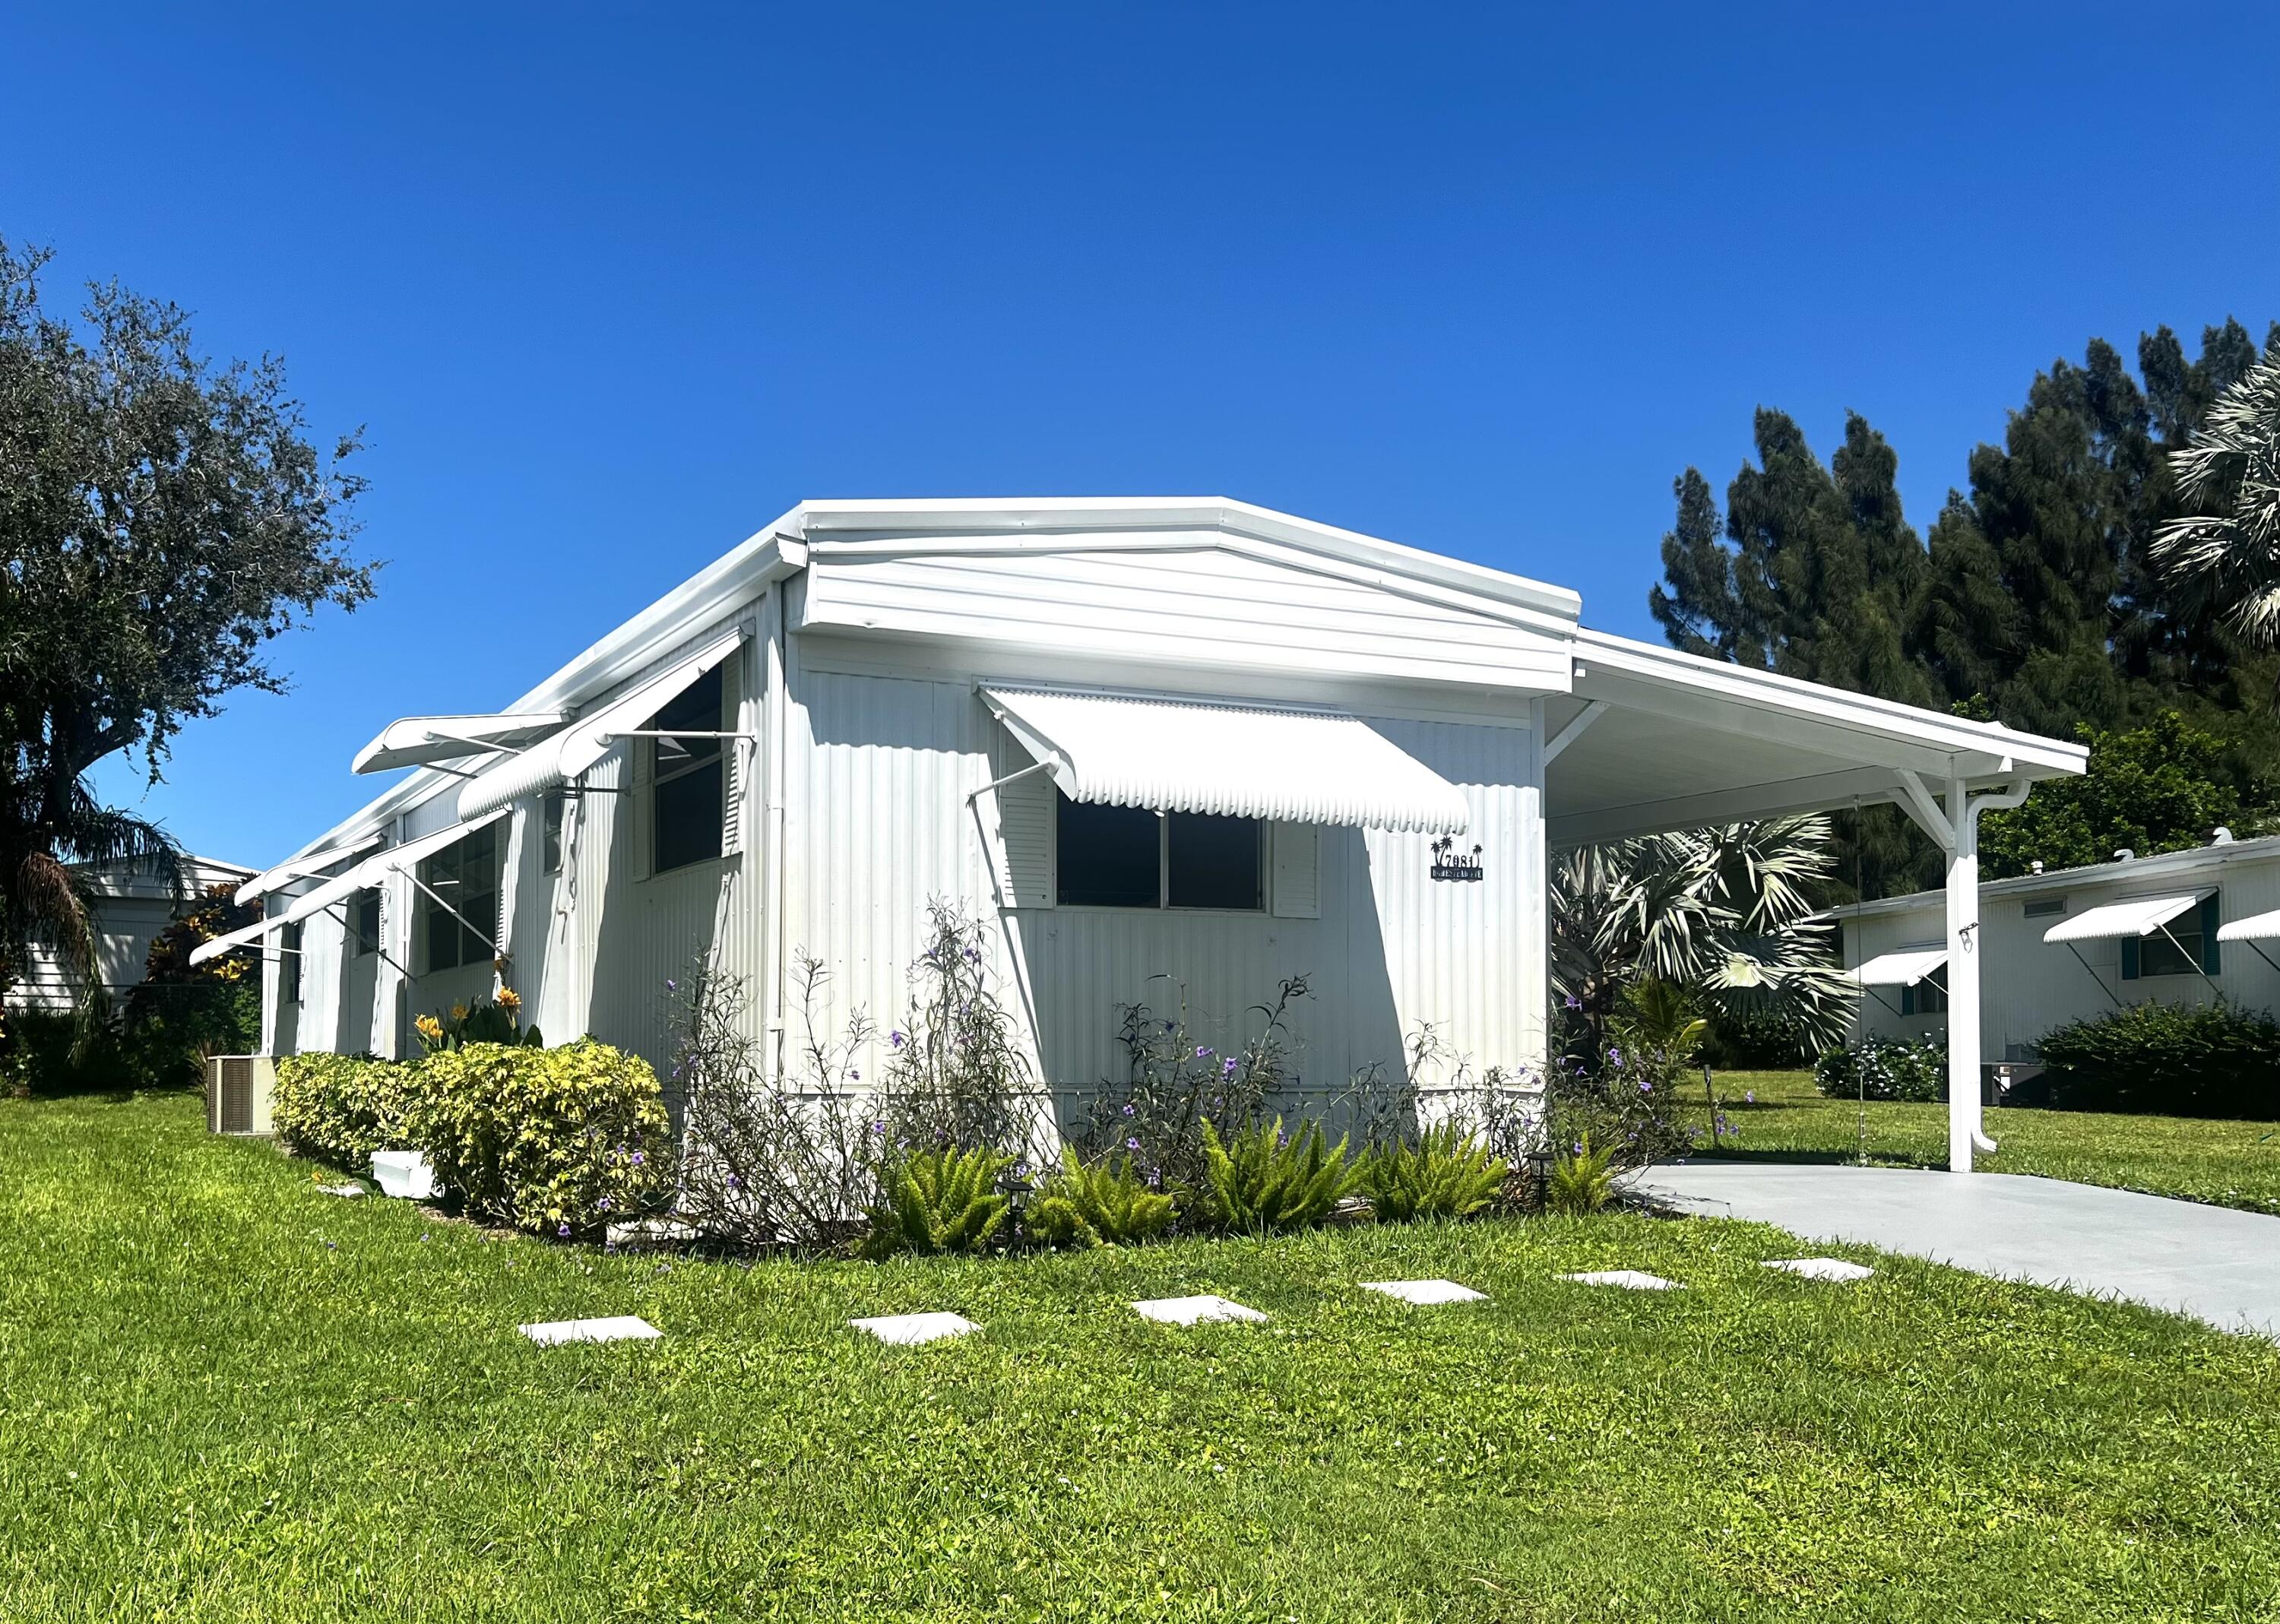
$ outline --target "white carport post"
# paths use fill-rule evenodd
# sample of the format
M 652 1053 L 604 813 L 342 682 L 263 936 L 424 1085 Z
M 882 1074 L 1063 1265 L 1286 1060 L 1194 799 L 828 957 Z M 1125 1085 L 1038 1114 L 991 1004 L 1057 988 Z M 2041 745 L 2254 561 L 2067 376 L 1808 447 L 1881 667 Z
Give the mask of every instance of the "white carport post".
M 1971 1173 L 1975 1149 L 1992 1151 L 1997 1146 L 1983 1132 L 1981 1094 L 1982 1061 L 1981 981 L 1977 946 L 1980 921 L 1976 825 L 1981 812 L 2021 804 L 2030 786 L 2022 779 L 2001 789 L 1970 797 L 1960 772 L 1951 766 L 1940 804 L 1915 773 L 1899 774 L 1904 796 L 1900 804 L 1942 848 L 1945 857 L 1945 905 L 1947 936 L 1949 1155 L 1952 1172 Z

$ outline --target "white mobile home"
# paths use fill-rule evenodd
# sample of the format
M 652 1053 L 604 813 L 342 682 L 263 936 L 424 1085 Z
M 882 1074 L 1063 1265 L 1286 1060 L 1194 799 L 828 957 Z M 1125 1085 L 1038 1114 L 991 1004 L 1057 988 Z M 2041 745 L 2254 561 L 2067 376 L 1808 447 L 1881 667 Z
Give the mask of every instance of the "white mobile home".
M 1056 1089 L 1086 1089 L 1121 1069 L 1115 1009 L 1184 987 L 1190 1009 L 1229 1033 L 1290 974 L 1309 977 L 1301 1066 L 1320 1079 L 1400 1058 L 1404 1035 L 1428 1024 L 1475 1069 L 1541 1070 L 1546 1049 L 1545 862 L 1558 845 L 1811 808 L 1897 800 L 1938 833 L 1968 878 L 1976 808 L 2083 765 L 2081 748 L 1743 669 L 1581 628 L 1572 591 L 1228 500 L 804 503 L 499 712 L 402 720 L 357 757 L 358 770 L 412 769 L 400 782 L 253 883 L 268 898 L 266 1039 L 270 1049 L 406 1051 L 414 1018 L 504 983 L 551 1040 L 586 1032 L 659 1059 L 670 1043 L 662 984 L 705 953 L 755 989 L 754 1034 L 780 1052 L 795 1038 L 791 966 L 803 951 L 829 968 L 836 1011 L 896 1012 L 931 897 L 981 917 L 1035 1068 Z
M 250 881 L 253 870 L 210 858 L 185 855 L 181 861 L 181 897 L 157 875 L 101 869 L 81 870 L 92 897 L 97 960 L 104 990 L 112 1002 L 122 999 L 145 980 L 149 951 L 159 934 L 208 889 Z M 80 989 L 77 977 L 50 943 L 33 943 L 22 978 L 9 994 L 11 1006 L 66 1012 L 76 1006 Z
M 2228 837 L 2186 850 L 1994 881 L 1981 886 L 1980 927 L 1984 937 L 1979 1023 L 1981 1052 L 1990 1060 L 2031 1061 L 2039 1038 L 2059 1026 L 2146 1001 L 2199 1004 L 2219 998 L 2252 1009 L 2280 1007 L 2280 836 L 2237 841 Z M 1844 930 L 1845 963 L 1862 983 L 1861 1030 L 1885 1036 L 1922 1037 L 1947 1031 L 1949 1013 L 1944 893 L 1926 891 L 1835 910 Z

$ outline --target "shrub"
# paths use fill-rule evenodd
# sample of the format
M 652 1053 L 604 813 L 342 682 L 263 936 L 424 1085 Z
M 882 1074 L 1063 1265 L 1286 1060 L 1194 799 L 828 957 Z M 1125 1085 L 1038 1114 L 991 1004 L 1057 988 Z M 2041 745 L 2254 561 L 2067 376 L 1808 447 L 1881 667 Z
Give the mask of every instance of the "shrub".
M 374 1151 L 412 1148 L 405 1121 L 415 1088 L 412 1066 L 367 1057 L 306 1052 L 278 1061 L 272 1118 L 277 1136 L 289 1149 L 351 1170 L 366 1169 Z
M 1225 1144 L 1208 1119 L 1202 1124 L 1207 1176 L 1199 1197 L 1205 1213 L 1219 1228 L 1256 1232 L 1301 1229 L 1320 1223 L 1356 1184 L 1360 1174 L 1346 1162 L 1347 1142 L 1343 1136 L 1335 1148 L 1327 1147 L 1320 1124 L 1307 1123 L 1297 1134 L 1286 1135 L 1280 1118 Z
M 430 1055 L 411 1069 L 417 1082 L 405 1125 L 412 1143 L 426 1152 L 443 1186 L 480 1215 L 563 1238 L 583 1235 L 650 1205 L 667 1187 L 669 1126 L 655 1074 L 646 1062 L 589 1038 L 554 1049 L 474 1043 Z
M 1561 1215 L 1580 1216 L 1596 1212 L 1606 1206 L 1614 1196 L 1614 1146 L 1594 1147 L 1587 1132 L 1571 1149 L 1556 1155 L 1547 1175 L 1544 1200 L 1546 1211 Z
M 1113 1156 L 1087 1166 L 1072 1148 L 1064 1148 L 1060 1166 L 1026 1208 L 1025 1223 L 1029 1232 L 1051 1246 L 1133 1245 L 1162 1234 L 1175 1217 L 1174 1197 L 1147 1185 L 1126 1158 Z
M 1805 1030 L 1786 1012 L 1771 1009 L 1735 1011 L 1714 1010 L 1699 1058 L 1719 1070 L 1774 1069 L 1792 1067 L 1808 1057 L 1810 1040 Z
M 928 943 L 908 970 L 912 996 L 903 1018 L 887 1035 L 883 1117 L 895 1141 L 914 1147 L 987 1146 L 1011 1154 L 1027 1154 L 1035 1137 L 1034 1089 L 1017 1023 L 999 999 L 989 972 L 982 925 L 950 903 L 937 898 L 928 904 Z
M 1207 1179 L 1206 1132 L 1224 1141 L 1247 1134 L 1264 1118 L 1268 1099 L 1283 1088 L 1288 1064 L 1290 1006 L 1310 995 L 1306 979 L 1294 976 L 1282 982 L 1274 1004 L 1253 1006 L 1258 1032 L 1233 1053 L 1194 1040 L 1182 988 L 1177 1015 L 1167 1020 L 1145 1004 L 1119 1005 L 1119 1040 L 1128 1054 L 1126 1076 L 1103 1083 L 1080 1138 L 1086 1153 L 1097 1157 L 1121 1151 L 1164 1188 L 1200 1188 Z
M 861 1245 L 861 1255 L 874 1259 L 905 1251 L 924 1255 L 981 1251 L 998 1233 L 1010 1215 L 1010 1197 L 1000 1186 L 1013 1158 L 982 1147 L 964 1151 L 945 1148 L 920 1151 L 882 1171 L 881 1199 L 870 1212 L 870 1228 Z
M 1508 1163 L 1472 1135 L 1465 1124 L 1452 1120 L 1425 1130 L 1413 1144 L 1386 1144 L 1372 1150 L 1360 1163 L 1360 1189 L 1369 1197 L 1376 1217 L 1388 1221 L 1470 1217 L 1491 1205 L 1502 1192 L 1511 1168 Z
M 682 1029 L 671 1069 L 682 1099 L 687 1150 L 682 1160 L 679 1215 L 710 1235 L 749 1247 L 819 1251 L 844 1245 L 860 1236 L 878 1189 L 878 1166 L 888 1139 L 874 1097 L 863 1089 L 857 1061 L 875 1034 L 859 1012 L 836 1032 L 821 1026 L 821 1001 L 828 974 L 820 961 L 804 953 L 796 961 L 803 1020 L 802 1040 L 787 1074 L 770 1075 L 758 1039 L 748 1030 L 746 983 L 703 966 L 666 985 L 680 1001 Z
M 1826 1097 L 1847 1099 L 1935 1103 L 1945 1097 L 1948 1052 L 1944 1038 L 1901 1039 L 1871 1036 L 1855 1047 L 1824 1053 L 1814 1065 L 1815 1087 Z
M 2148 1003 L 2059 1028 L 2038 1043 L 2053 1104 L 2064 1109 L 2270 1120 L 2280 1116 L 2280 1026 L 2268 1012 L 2248 1012 L 2224 1004 L 2189 1006 Z

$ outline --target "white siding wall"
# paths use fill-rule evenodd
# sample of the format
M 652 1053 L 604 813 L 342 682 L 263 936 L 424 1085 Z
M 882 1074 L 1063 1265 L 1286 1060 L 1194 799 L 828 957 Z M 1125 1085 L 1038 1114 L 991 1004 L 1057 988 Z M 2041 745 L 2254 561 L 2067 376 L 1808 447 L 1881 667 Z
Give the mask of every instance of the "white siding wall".
M 2137 895 L 2183 893 L 2215 885 L 2222 921 L 2280 908 L 2280 858 L 2212 862 L 2196 874 L 2154 877 L 2103 876 L 2091 870 L 2077 881 L 2027 895 L 1999 892 L 1983 895 L 1983 1054 L 1991 1060 L 2018 1057 L 2054 1027 L 2145 1001 L 2203 1004 L 2213 997 L 2208 980 L 2191 974 L 2121 979 L 2120 943 L 2111 939 L 2073 943 L 2079 955 L 2041 939 L 2061 915 L 2027 917 L 2027 903 L 2064 896 L 2069 915 Z M 1846 965 L 1907 946 L 1940 944 L 1945 933 L 1943 905 L 1936 897 L 1922 907 L 1845 921 Z M 2280 973 L 2244 943 L 2222 945 L 2222 969 L 2214 981 L 2228 1000 L 2250 1009 L 2280 1008 Z M 1901 1018 L 1872 993 L 1861 999 L 1866 1031 L 1891 1035 L 1920 1035 L 1945 1030 L 1945 1013 Z M 1899 988 L 1876 989 L 1895 1007 L 1900 1003 Z

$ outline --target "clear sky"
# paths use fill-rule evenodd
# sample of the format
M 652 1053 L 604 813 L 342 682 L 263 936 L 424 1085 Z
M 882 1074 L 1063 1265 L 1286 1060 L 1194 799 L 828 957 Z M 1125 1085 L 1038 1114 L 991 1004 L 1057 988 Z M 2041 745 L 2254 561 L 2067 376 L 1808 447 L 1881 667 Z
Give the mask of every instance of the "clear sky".
M 104 275 L 189 306 L 215 356 L 281 352 L 319 430 L 367 427 L 364 548 L 386 561 L 375 604 L 322 619 L 281 648 L 296 691 L 244 697 L 184 736 L 150 808 L 195 850 L 258 865 L 281 855 L 383 786 L 347 774 L 351 752 L 397 714 L 493 708 L 802 496 L 1222 493 L 1575 587 L 1591 624 L 1642 635 L 1675 474 L 1694 462 L 1723 490 L 1760 402 L 1791 410 L 1824 452 L 1857 408 L 1897 443 L 1911 519 L 1925 528 L 1975 441 L 1998 437 L 2035 371 L 2101 334 L 2131 351 L 2141 329 L 2280 316 L 2280 159 L 2268 71 L 2280 41 L 2274 7 L 2056 5 L 1671 8 L 977 5 L 689 9 L 13 6 L 0 22 L 0 235 L 57 249 L 50 293 Z

